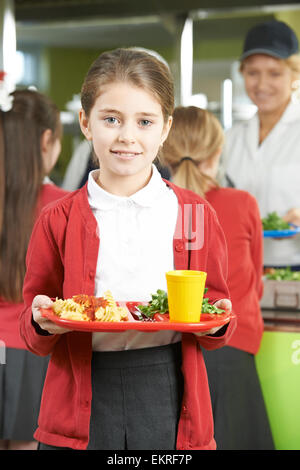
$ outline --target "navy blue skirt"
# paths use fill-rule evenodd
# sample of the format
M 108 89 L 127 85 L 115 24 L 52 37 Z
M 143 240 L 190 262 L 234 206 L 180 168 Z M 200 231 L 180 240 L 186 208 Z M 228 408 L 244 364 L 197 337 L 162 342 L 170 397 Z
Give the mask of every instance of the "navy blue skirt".
M 183 378 L 181 370 L 181 342 L 174 344 L 150 348 L 109 352 L 93 352 L 92 359 L 92 401 L 88 450 L 160 450 L 165 449 L 176 450 L 177 430 L 181 407 L 183 391 Z M 60 450 L 65 449 L 40 443 L 39 450 Z
M 208 375 L 212 403 L 217 450 L 274 450 L 274 445 L 261 388 L 256 369 L 254 355 L 232 347 L 227 346 L 211 351 L 203 350 L 204 357 Z

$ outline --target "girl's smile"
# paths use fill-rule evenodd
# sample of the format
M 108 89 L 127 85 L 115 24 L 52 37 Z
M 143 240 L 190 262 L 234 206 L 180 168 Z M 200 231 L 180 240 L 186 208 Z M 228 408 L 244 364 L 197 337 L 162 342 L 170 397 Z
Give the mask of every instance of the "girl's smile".
M 131 160 L 142 154 L 141 152 L 136 152 L 120 150 L 111 150 L 111 153 L 118 158 L 127 160 Z
M 127 82 L 116 82 L 102 87 L 89 116 L 86 116 L 82 109 L 80 113 L 80 122 L 82 130 L 86 138 L 92 141 L 95 153 L 99 162 L 100 170 L 98 182 L 104 189 L 109 188 L 109 192 L 120 195 L 131 195 L 147 184 L 151 175 L 151 165 L 168 134 L 172 120 L 171 116 L 165 124 L 161 105 L 153 94 L 142 88 L 133 85 Z

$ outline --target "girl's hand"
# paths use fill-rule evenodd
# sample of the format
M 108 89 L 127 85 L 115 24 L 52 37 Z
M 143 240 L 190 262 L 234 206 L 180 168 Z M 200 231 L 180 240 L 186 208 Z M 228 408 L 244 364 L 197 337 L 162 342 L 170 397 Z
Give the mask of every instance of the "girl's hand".
M 225 310 L 227 313 L 231 313 L 232 308 L 232 304 L 230 300 L 228 299 L 220 299 L 220 300 L 214 303 L 214 306 L 221 309 Z
M 52 306 L 53 302 L 50 298 L 44 295 L 38 295 L 33 299 L 32 306 L 32 310 L 33 320 L 38 324 L 41 329 L 46 331 L 51 334 L 61 334 L 71 331 L 57 325 L 46 318 L 43 317 L 40 311 L 41 307 L 46 309 Z
M 282 217 L 286 222 L 296 224 L 294 225 L 300 226 L 300 208 L 292 208 Z
M 230 313 L 232 309 L 232 304 L 230 300 L 228 299 L 222 299 L 213 304 L 216 306 L 216 307 L 224 310 L 228 313 Z M 194 332 L 195 335 L 198 336 L 213 335 L 225 325 L 221 325 L 221 326 L 213 328 L 210 330 L 206 332 Z

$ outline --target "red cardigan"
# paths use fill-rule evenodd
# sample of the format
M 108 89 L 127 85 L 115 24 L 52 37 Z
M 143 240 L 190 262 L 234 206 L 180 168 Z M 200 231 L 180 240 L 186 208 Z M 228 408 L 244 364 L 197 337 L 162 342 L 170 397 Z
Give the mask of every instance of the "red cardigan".
M 264 329 L 260 306 L 260 301 L 263 291 L 262 271 L 263 267 L 263 249 L 262 226 L 258 205 L 255 198 L 247 192 L 230 188 L 213 189 L 206 194 L 206 198 L 215 210 L 225 235 L 228 249 L 228 283 L 233 309 L 237 317 L 237 327 L 228 343 L 231 346 L 254 354 L 258 352 Z
M 45 382 L 39 419 L 39 426 L 35 434 L 37 440 L 50 445 L 70 447 L 76 449 L 86 449 L 89 438 L 89 427 L 91 408 L 91 375 L 92 333 L 74 331 L 60 335 L 43 335 L 40 329 L 32 320 L 31 303 L 36 294 L 45 294 L 51 297 L 67 298 L 79 293 L 94 294 L 95 279 L 99 242 L 97 223 L 88 204 L 86 185 L 45 210 L 44 210 L 35 227 L 29 247 L 27 261 L 28 269 L 24 285 L 24 297 L 26 306 L 20 317 L 21 334 L 31 351 L 39 355 L 52 354 Z M 181 415 L 178 430 L 177 449 L 215 449 L 216 445 L 213 436 L 213 422 L 208 382 L 200 344 L 210 350 L 225 345 L 235 326 L 235 318 L 230 323 L 223 337 L 211 336 L 197 337 L 192 334 L 183 334 L 182 341 L 183 362 L 182 367 L 185 384 Z M 229 297 L 226 281 L 227 271 L 227 256 L 225 238 L 214 211 L 205 201 L 195 194 L 168 183 L 176 193 L 181 209 L 186 203 L 186 209 L 201 204 L 204 209 L 204 222 L 196 228 L 200 234 L 203 229 L 204 243 L 203 248 L 187 251 L 186 230 L 181 230 L 184 217 L 183 211 L 179 211 L 177 231 L 173 241 L 175 263 L 176 269 L 189 269 L 203 270 L 208 273 L 207 282 L 209 298 L 213 301 Z
M 19 327 L 19 316 L 24 307 L 24 303 L 16 303 L 8 302 L 0 298 L 0 340 L 4 341 L 5 345 L 10 348 L 25 349 L 26 345 L 20 336 Z M 43 184 L 39 195 L 37 207 L 37 216 L 38 216 L 42 208 L 49 203 L 65 196 L 68 192 L 53 184 Z

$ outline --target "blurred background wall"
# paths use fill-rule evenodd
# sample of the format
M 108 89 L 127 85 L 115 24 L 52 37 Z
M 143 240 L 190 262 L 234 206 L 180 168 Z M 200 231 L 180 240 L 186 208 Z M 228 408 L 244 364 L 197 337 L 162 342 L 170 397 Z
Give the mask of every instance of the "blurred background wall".
M 242 81 L 238 71 L 238 61 L 244 37 L 248 29 L 256 23 L 273 18 L 287 22 L 300 35 L 300 2 L 288 2 L 259 0 L 245 1 L 223 0 L 148 1 L 146 5 L 134 0 L 2 0 L 2 12 L 6 3 L 12 7 L 15 20 L 17 59 L 16 81 L 18 87 L 35 86 L 54 100 L 62 112 L 64 131 L 62 154 L 52 176 L 57 183 L 61 181 L 74 149 L 82 139 L 77 122 L 80 89 L 84 76 L 93 60 L 104 50 L 120 47 L 138 46 L 155 50 L 169 63 L 175 79 L 176 93 L 176 104 L 184 104 L 180 93 L 182 82 L 180 65 L 183 29 L 188 18 L 192 23 L 191 38 L 193 52 L 185 51 L 193 57 L 191 93 L 192 102 L 213 111 L 227 128 L 234 121 L 247 118 L 255 111 L 245 94 Z M 225 123 L 224 84 L 227 79 L 230 85 L 226 92 L 230 100 L 229 123 Z

